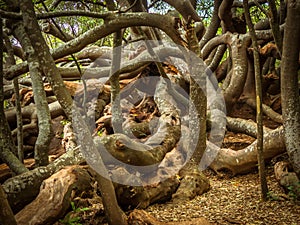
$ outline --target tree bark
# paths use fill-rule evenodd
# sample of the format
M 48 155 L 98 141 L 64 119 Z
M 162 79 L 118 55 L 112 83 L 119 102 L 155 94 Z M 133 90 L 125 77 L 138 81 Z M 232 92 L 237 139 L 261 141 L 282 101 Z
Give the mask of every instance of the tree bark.
M 12 225 L 17 225 L 17 223 L 13 213 L 7 200 L 6 195 L 3 189 L 2 185 L 0 185 L 0 220 L 1 220 L 0 224 L 5 225 L 7 224 Z M 0 18 L 2 19 L 1 16 Z
M 188 160 L 179 173 L 182 178 L 180 185 L 176 192 L 172 197 L 172 201 L 186 200 L 193 199 L 194 197 L 203 193 L 209 189 L 209 182 L 199 167 L 202 157 L 206 148 L 206 124 L 207 102 L 207 81 L 206 83 L 207 76 L 204 63 L 200 58 L 200 50 L 194 28 L 188 24 L 186 34 L 186 38 L 188 41 L 189 50 L 193 52 L 188 54 L 187 61 L 190 72 L 190 84 L 189 115 L 189 126 L 188 144 L 187 148 L 192 152 L 191 155 L 187 156 Z
M 0 67 L 0 125 L 1 123 L 0 130 L 0 156 L 1 160 L 5 162 L 10 168 L 11 170 L 17 174 L 20 174 L 25 172 L 29 170 L 19 161 L 19 160 L 16 156 L 17 154 L 17 150 L 12 138 L 10 128 L 9 128 L 7 120 L 5 116 L 4 109 L 3 75 L 3 60 L 1 60 Z M 0 46 L 0 58 L 3 59 L 3 42 L 2 19 L 0 16 L 0 33 L 1 37 L 0 39 L 2 40 Z
M 114 131 L 114 133 L 123 133 L 122 122 L 123 124 L 123 119 L 122 112 L 120 104 L 120 90 L 119 77 L 120 73 L 121 57 L 122 34 L 121 30 L 120 29 L 119 31 L 115 32 L 113 42 L 114 42 L 113 51 L 113 56 L 111 68 L 109 82 L 110 80 L 111 90 L 111 99 L 112 109 L 111 107 L 112 113 L 112 123 Z
M 247 76 L 248 67 L 247 56 L 247 48 L 249 44 L 250 38 L 249 38 L 245 36 L 241 37 L 237 34 L 233 34 L 232 33 L 230 46 L 232 62 L 232 74 L 228 87 L 225 87 L 224 93 L 224 97 L 226 105 L 226 109 L 227 113 L 230 113 L 234 105 L 238 100 L 243 91 Z
M 266 177 L 264 157 L 263 154 L 263 123 L 262 118 L 263 120 L 262 109 L 262 94 L 261 73 L 260 58 L 257 40 L 249 9 L 248 0 L 243 0 L 243 3 L 245 12 L 245 16 L 249 29 L 250 34 L 252 41 L 252 45 L 254 49 L 253 55 L 254 57 L 255 84 L 256 94 L 256 112 L 257 134 L 257 154 L 259 174 L 261 189 L 261 197 L 264 202 L 267 198 L 268 189 Z
M 175 0 L 163 0 L 175 8 L 182 16 L 187 23 L 189 19 L 189 18 L 194 20 L 195 21 L 201 21 L 201 18 L 199 17 L 190 0 L 183 0 L 179 1 Z
M 234 175 L 240 174 L 244 174 L 256 168 L 257 166 L 257 148 L 256 146 L 257 144 L 255 140 L 251 145 L 243 149 L 236 151 L 229 149 L 223 149 L 225 148 L 219 149 L 209 142 L 208 147 L 211 151 L 211 155 L 217 155 L 213 162 L 208 166 L 216 172 L 226 171 L 230 171 Z M 283 127 L 280 127 L 275 130 L 264 134 L 264 156 L 265 160 L 269 160 L 275 156 L 285 152 L 284 138 L 284 134 Z
M 70 151 L 66 153 L 60 157 L 56 160 L 45 167 L 40 167 L 17 176 L 10 178 L 4 182 L 3 187 L 7 196 L 9 203 L 14 211 L 17 212 L 30 202 L 36 197 L 39 192 L 39 189 L 42 182 L 53 174 L 66 166 L 71 165 L 83 163 L 85 161 L 83 157 L 78 148 Z
M 35 155 L 34 155 L 36 162 L 36 166 L 45 166 L 49 163 L 48 160 L 48 148 L 53 135 L 52 134 L 51 122 L 51 118 L 45 91 L 44 90 L 44 85 L 42 79 L 42 72 L 40 68 L 39 61 L 36 53 L 32 47 L 29 39 L 22 23 L 19 22 L 14 25 L 14 31 L 15 35 L 18 39 L 23 47 L 24 51 L 26 52 L 28 64 L 29 66 L 30 74 L 34 96 L 34 101 L 36 106 L 36 110 L 38 121 L 39 133 L 35 144 L 34 151 Z
M 287 15 L 284 39 L 281 67 L 281 96 L 283 120 L 284 127 L 285 133 L 285 141 L 288 154 L 293 167 L 299 178 L 300 176 L 300 103 L 298 85 L 299 54 L 300 46 L 300 0 L 292 0 L 287 3 L 288 12 L 287 10 Z
M 30 38 L 33 47 L 39 58 L 39 61 L 45 75 L 47 75 L 51 84 L 53 90 L 58 100 L 62 106 L 67 116 L 73 119 L 73 124 L 77 125 L 77 141 L 82 144 L 82 149 L 88 162 L 89 160 L 96 161 L 101 171 L 108 176 L 106 169 L 100 156 L 93 154 L 97 152 L 88 128 L 78 110 L 72 103 L 72 99 L 64 85 L 63 81 L 51 55 L 46 43 L 39 29 L 39 26 L 36 17 L 33 4 L 31 0 L 21 1 L 20 6 L 22 12 L 23 20 L 27 28 L 27 33 Z M 127 224 L 125 214 L 118 206 L 112 182 L 109 180 L 103 177 L 100 184 L 101 188 L 101 193 L 103 198 L 103 202 L 106 208 L 107 218 L 110 224 L 118 224 L 123 225 Z
M 210 24 L 204 35 L 200 41 L 199 44 L 199 48 L 202 49 L 209 40 L 215 36 L 220 25 L 221 20 L 220 19 L 218 15 L 219 8 L 221 4 L 222 1 L 220 0 L 214 0 L 214 7 L 213 16 L 212 16 Z
M 228 31 L 233 32 L 235 32 L 235 29 L 233 25 L 232 19 L 232 15 L 231 11 L 232 5 L 234 1 L 233 0 L 229 0 L 227 1 L 222 1 L 221 5 L 220 5 L 218 14 L 220 19 L 221 19 L 221 23 L 223 32 L 224 33 Z
M 20 98 L 18 78 L 14 78 L 13 82 L 15 97 L 15 104 L 17 127 L 17 139 L 18 157 L 20 161 L 20 162 L 24 163 L 24 156 L 23 137 L 23 124 L 22 117 L 21 100 Z M 8 55 L 6 63 L 10 66 L 15 65 L 16 63 L 14 56 L 13 48 L 11 43 L 10 42 L 9 38 L 5 32 L 4 35 L 4 40 Z
M 91 178 L 87 171 L 83 169 L 78 166 L 71 166 L 63 169 L 53 175 L 47 179 L 43 181 L 39 191 L 39 195 L 29 204 L 26 207 L 16 214 L 16 220 L 19 225 L 25 225 L 29 224 L 36 225 L 43 225 L 52 224 L 64 215 L 69 207 L 73 197 L 71 197 L 77 195 L 74 193 L 81 193 L 85 191 L 91 190 Z
M 282 35 L 280 31 L 280 19 L 278 15 L 277 16 L 277 11 L 276 4 L 275 0 L 268 0 L 268 1 L 270 8 L 270 15 L 269 13 L 270 20 L 270 24 L 274 38 L 276 45 L 278 49 L 280 56 L 282 53 L 282 45 L 283 47 L 282 39 Z

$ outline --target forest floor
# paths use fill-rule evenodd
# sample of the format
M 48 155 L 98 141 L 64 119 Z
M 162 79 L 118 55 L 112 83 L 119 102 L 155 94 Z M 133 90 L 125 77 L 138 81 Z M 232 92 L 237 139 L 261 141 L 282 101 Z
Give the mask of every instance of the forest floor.
M 175 204 L 171 202 L 163 204 L 154 204 L 145 210 L 161 221 L 167 222 L 172 221 L 186 221 L 200 217 L 204 217 L 213 224 L 241 224 L 250 225 L 254 224 L 267 225 L 296 225 L 300 224 L 300 206 L 299 202 L 294 201 L 293 196 L 285 194 L 281 187 L 275 179 L 273 168 L 271 165 L 267 167 L 267 176 L 269 191 L 268 195 L 269 200 L 265 202 L 260 201 L 260 188 L 258 174 L 259 173 L 255 172 L 248 174 L 234 177 L 215 175 L 212 171 L 208 170 L 204 172 L 210 180 L 211 188 L 208 192 L 189 201 Z
M 262 203 L 260 196 L 260 189 L 259 176 L 257 171 L 248 174 L 232 177 L 228 174 L 216 174 L 208 169 L 204 173 L 209 178 L 211 187 L 208 192 L 189 201 L 175 204 L 171 202 L 163 204 L 157 204 L 150 206 L 145 210 L 159 220 L 164 222 L 175 221 L 188 221 L 194 218 L 204 217 L 213 224 L 218 224 L 222 225 L 231 224 L 258 225 L 300 225 L 300 202 L 294 199 L 293 192 L 285 193 L 283 189 L 275 178 L 274 171 L 274 163 L 282 157 L 286 159 L 286 155 L 276 157 L 272 161 L 267 163 L 266 170 L 268 186 L 269 190 L 268 195 L 268 201 Z M 254 138 L 244 134 L 227 131 L 223 143 L 223 147 L 236 150 L 243 149 L 254 141 Z M 240 104 L 232 111 L 235 117 L 255 120 L 255 111 L 245 104 Z M 273 129 L 280 125 L 264 116 L 264 125 Z
M 274 171 L 274 162 L 272 161 L 267 163 L 266 171 L 269 190 L 268 195 L 268 201 L 264 202 L 260 201 L 260 190 L 259 179 L 257 171 L 248 174 L 231 177 L 228 173 L 216 174 L 209 169 L 205 170 L 204 174 L 209 178 L 211 187 L 209 191 L 189 201 L 172 203 L 171 201 L 159 204 L 154 204 L 144 210 L 161 222 L 181 221 L 190 221 L 196 218 L 204 217 L 213 224 L 224 225 L 229 224 L 260 225 L 300 225 L 300 202 L 295 200 L 292 192 L 286 194 L 275 178 Z M 95 198 L 93 207 L 82 210 L 80 205 L 76 205 L 76 209 L 72 209 L 77 217 L 73 218 L 73 223 L 69 220 L 62 219 L 56 223 L 56 225 L 69 224 L 80 224 L 84 225 L 99 224 L 106 224 L 104 217 L 103 204 Z M 247 135 L 233 132 L 227 131 L 223 143 L 223 147 L 237 150 L 242 149 L 252 143 L 255 139 Z M 236 117 L 242 117 L 245 119 L 254 119 L 254 112 L 248 107 L 242 107 L 235 111 Z M 270 128 L 274 128 L 279 125 L 265 118 L 264 124 Z M 4 171 L 0 168 L 0 176 Z

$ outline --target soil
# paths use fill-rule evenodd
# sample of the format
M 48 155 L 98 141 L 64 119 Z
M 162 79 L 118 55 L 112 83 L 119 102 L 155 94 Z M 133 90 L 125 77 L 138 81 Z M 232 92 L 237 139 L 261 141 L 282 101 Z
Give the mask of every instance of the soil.
M 268 163 L 266 168 L 268 187 L 268 201 L 265 202 L 261 201 L 259 177 L 257 170 L 248 174 L 231 177 L 227 174 L 215 174 L 209 169 L 203 172 L 209 178 L 211 187 L 208 192 L 192 200 L 180 203 L 174 204 L 170 202 L 163 204 L 157 204 L 150 206 L 145 210 L 159 220 L 164 222 L 175 221 L 187 221 L 195 218 L 204 217 L 213 224 L 218 224 L 222 225 L 229 224 L 262 225 L 286 225 L 296 225 L 300 224 L 300 202 L 295 199 L 292 192 L 286 193 L 276 180 L 273 167 L 276 159 Z M 244 134 L 227 131 L 225 135 L 222 147 L 237 150 L 243 149 L 256 139 Z M 255 120 L 255 111 L 249 105 L 239 103 L 235 106 L 230 116 Z M 264 126 L 274 129 L 281 125 L 264 116 Z M 277 160 L 286 159 L 288 156 L 277 156 Z
M 204 217 L 213 224 L 218 224 L 222 225 L 227 224 L 263 225 L 274 224 L 283 225 L 287 224 L 292 225 L 300 224 L 300 204 L 293 199 L 292 195 L 285 194 L 283 190 L 275 179 L 272 165 L 267 166 L 267 176 L 269 191 L 269 200 L 265 202 L 260 201 L 260 186 L 257 172 L 231 178 L 226 175 L 222 176 L 216 175 L 210 170 L 204 172 L 210 180 L 211 188 L 208 192 L 190 201 L 184 202 L 180 204 L 174 204 L 171 202 L 164 204 L 156 204 L 149 207 L 145 210 L 159 220 L 165 222 L 190 220 L 193 218 Z
M 222 225 L 231 224 L 258 225 L 296 225 L 300 224 L 300 203 L 294 199 L 293 193 L 285 193 L 283 189 L 276 180 L 273 167 L 276 159 L 267 163 L 266 169 L 268 185 L 268 201 L 265 202 L 261 201 L 259 177 L 257 170 L 248 174 L 231 177 L 227 174 L 215 174 L 209 169 L 203 172 L 209 178 L 211 187 L 208 192 L 189 201 L 173 204 L 175 203 L 169 202 L 162 204 L 155 204 L 148 207 L 146 211 L 157 219 L 162 222 L 190 221 L 195 218 L 204 217 L 213 224 L 218 224 Z M 243 149 L 256 139 L 244 134 L 227 131 L 225 135 L 222 147 L 229 148 L 236 150 Z M 245 104 L 236 104 L 230 116 L 255 120 L 255 110 Z M 274 129 L 281 125 L 264 116 L 264 126 Z M 277 160 L 286 159 L 287 156 L 278 156 Z
M 300 224 L 300 202 L 293 198 L 293 193 L 285 193 L 283 189 L 275 179 L 274 170 L 274 165 L 277 160 L 287 159 L 287 155 L 278 156 L 270 162 L 267 162 L 266 171 L 269 191 L 268 194 L 268 199 L 265 203 L 261 201 L 260 192 L 259 176 L 257 170 L 245 175 L 241 175 L 233 177 L 226 173 L 216 174 L 212 171 L 208 169 L 204 171 L 205 175 L 209 178 L 211 187 L 208 192 L 189 201 L 172 203 L 171 201 L 165 203 L 152 205 L 144 210 L 161 222 L 168 222 L 191 221 L 196 218 L 205 218 L 213 224 L 220 225 L 233 224 L 256 225 L 296 225 Z M 235 150 L 241 149 L 252 143 L 255 139 L 247 135 L 238 133 L 228 132 L 227 131 L 222 145 Z M 88 216 L 81 224 L 106 224 L 104 218 L 101 219 L 94 215 L 92 220 Z M 98 222 L 95 221 L 96 217 Z
M 198 224 L 193 222 L 187 223 L 183 223 L 183 221 L 195 221 L 195 218 L 206 218 L 211 224 L 220 225 L 234 224 L 253 225 L 296 225 L 300 224 L 300 202 L 294 199 L 292 193 L 285 193 L 276 180 L 273 171 L 273 164 L 267 165 L 267 178 L 269 191 L 268 194 L 268 200 L 265 202 L 261 201 L 259 180 L 257 170 L 251 173 L 246 175 L 231 177 L 226 174 L 222 174 L 216 175 L 209 169 L 203 172 L 209 178 L 211 187 L 209 191 L 189 201 L 176 202 L 176 204 L 171 201 L 165 203 L 152 205 L 144 210 L 160 222 L 178 222 L 178 224 Z M 104 215 L 104 209 L 102 204 L 94 200 L 93 206 L 87 208 L 87 211 L 77 210 L 83 208 L 79 204 L 76 211 L 82 212 L 73 214 L 73 217 L 78 218 L 81 225 L 102 224 L 107 225 Z M 61 225 L 64 223 L 56 223 L 56 225 Z M 128 215 L 130 212 L 126 212 Z
M 207 169 L 204 173 L 209 178 L 211 187 L 208 192 L 189 201 L 177 203 L 168 202 L 161 204 L 155 204 L 148 207 L 145 211 L 160 221 L 164 222 L 181 221 L 190 221 L 196 218 L 204 217 L 213 224 L 218 224 L 222 225 L 227 224 L 264 225 L 272 224 L 285 225 L 296 225 L 300 224 L 300 203 L 294 199 L 292 193 L 285 193 L 278 183 L 275 179 L 273 168 L 274 163 L 270 162 L 267 165 L 267 177 L 269 190 L 268 195 L 268 201 L 264 202 L 260 201 L 260 190 L 259 179 L 257 171 L 241 176 L 231 177 L 227 174 L 214 174 L 211 170 Z M 76 206 L 77 216 L 80 211 L 80 216 L 75 218 L 75 222 L 82 224 L 105 224 L 103 207 L 102 203 L 93 199 L 93 204 L 89 203 L 88 205 L 93 207 L 88 207 L 82 210 L 80 205 Z M 244 148 L 256 139 L 247 135 L 227 131 L 224 140 L 223 147 L 238 150 Z M 255 114 L 254 110 L 244 104 L 240 104 L 234 109 L 231 116 L 255 120 Z M 264 118 L 264 125 L 273 129 L 280 125 L 266 118 Z M 55 224 L 65 224 L 60 221 Z M 0 174 L 4 171 L 0 169 Z M 60 134 L 56 134 L 60 138 Z M 55 152 L 57 155 L 57 148 Z

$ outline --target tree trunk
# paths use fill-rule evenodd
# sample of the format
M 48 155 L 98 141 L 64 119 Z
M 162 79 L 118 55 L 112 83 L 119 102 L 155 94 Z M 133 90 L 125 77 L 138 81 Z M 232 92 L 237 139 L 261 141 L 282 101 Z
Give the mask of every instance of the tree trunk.
M 280 31 L 280 26 L 279 28 L 280 23 L 279 18 L 277 14 L 277 10 L 275 0 L 268 0 L 268 1 L 270 8 L 270 24 L 274 38 L 276 45 L 281 56 L 282 50 L 282 44 L 283 46 L 282 39 L 282 35 Z
M 121 30 L 114 33 L 114 40 L 113 56 L 110 74 L 110 79 L 109 79 L 111 87 L 111 99 L 112 109 L 111 107 L 112 113 L 112 123 L 114 131 L 114 133 L 123 133 L 123 130 L 122 125 L 123 121 L 122 112 L 120 104 L 120 87 L 119 78 L 120 72 L 121 56 L 122 34 Z
M 14 26 L 14 34 L 18 39 L 26 53 L 30 74 L 34 96 L 34 100 L 36 107 L 36 111 L 38 122 L 38 136 L 35 144 L 34 151 L 35 154 L 34 157 L 36 161 L 36 166 L 45 166 L 49 163 L 48 160 L 48 150 L 50 142 L 52 138 L 51 119 L 50 113 L 44 89 L 44 85 L 42 79 L 42 72 L 40 68 L 39 60 L 36 53 L 32 47 L 30 40 L 25 30 L 22 22 L 17 22 Z
M 174 201 L 185 199 L 186 200 L 193 199 L 194 197 L 203 193 L 209 189 L 209 181 L 203 174 L 199 166 L 206 147 L 206 124 L 207 102 L 207 83 L 206 81 L 207 77 L 204 63 L 200 58 L 200 50 L 194 28 L 188 23 L 188 29 L 186 33 L 186 37 L 188 41 L 189 49 L 193 52 L 186 55 L 190 73 L 190 88 L 189 111 L 189 124 L 188 126 L 190 131 L 188 136 L 189 140 L 189 144 L 187 148 L 192 152 L 192 155 L 187 156 L 188 161 L 180 171 L 180 175 L 182 179 L 179 187 L 175 194 L 172 196 Z
M 97 161 L 98 168 L 105 174 L 108 176 L 106 169 L 101 158 L 97 155 L 93 154 L 93 152 L 97 152 L 88 128 L 78 110 L 72 103 L 72 99 L 64 85 L 58 69 L 57 68 L 52 57 L 45 41 L 41 33 L 36 17 L 33 4 L 31 0 L 28 0 L 20 2 L 20 6 L 22 13 L 23 21 L 26 27 L 28 36 L 30 37 L 33 48 L 38 55 L 40 64 L 44 72 L 48 77 L 54 92 L 58 100 L 62 106 L 67 116 L 73 119 L 73 124 L 77 125 L 77 141 L 82 144 L 81 148 L 87 158 L 87 161 L 92 160 L 93 162 Z M 106 211 L 109 224 L 118 224 L 123 225 L 127 224 L 125 215 L 119 207 L 116 198 L 112 182 L 104 177 L 102 178 L 100 184 L 103 201 Z
M 15 78 L 13 81 L 14 90 L 16 102 L 15 110 L 16 110 L 17 131 L 17 135 L 18 153 L 18 157 L 19 159 L 23 164 L 24 160 L 24 155 L 23 136 L 23 127 L 21 103 L 19 86 L 19 82 L 18 84 L 19 79 Z M 11 66 L 16 64 L 16 63 L 14 55 L 13 47 L 7 34 L 3 33 L 4 37 L 4 40 L 8 55 L 6 61 L 7 65 Z
M 7 197 L 3 189 L 2 185 L 0 185 L 0 217 L 1 221 L 0 223 L 4 225 L 7 224 L 13 225 L 17 225 L 17 223 L 14 217 L 14 215 L 7 200 Z M 2 18 L 0 15 L 0 41 L 1 39 L 0 46 L 0 56 L 1 60 L 0 65 L 0 113 L 1 113 L 0 117 L 2 121 L 1 120 L 1 127 L 3 126 L 2 123 L 3 119 L 6 125 L 7 121 L 4 112 L 4 107 L 3 109 L 4 104 L 3 85 L 3 35 Z M 5 147 L 4 138 L 4 134 L 3 129 L 1 129 L 0 144 L 0 151 L 3 152 Z M 9 126 L 4 126 L 7 127 Z M 18 159 L 13 159 L 16 160 Z M 19 162 L 21 165 L 20 161 Z
M 288 154 L 292 165 L 299 178 L 300 176 L 300 103 L 298 85 L 299 54 L 300 46 L 300 0 L 291 0 L 287 2 L 288 9 L 284 37 L 281 71 L 281 93 L 282 111 L 284 124 L 285 136 L 285 141 Z
M 258 46 L 257 39 L 252 21 L 250 14 L 248 0 L 243 0 L 243 3 L 245 12 L 245 16 L 249 29 L 250 34 L 252 41 L 252 45 L 254 49 L 253 53 L 254 61 L 255 78 L 256 100 L 256 112 L 257 134 L 257 154 L 259 174 L 261 189 L 261 199 L 266 202 L 268 189 L 267 184 L 264 159 L 263 152 L 263 132 L 262 97 L 261 71 L 259 51 Z
M 7 120 L 5 116 L 4 109 L 3 75 L 3 43 L 2 22 L 2 18 L 0 18 L 1 19 L 0 24 L 0 33 L 1 37 L 0 52 L 1 61 L 0 66 L 0 125 L 1 123 L 0 130 L 0 156 L 1 160 L 5 162 L 10 168 L 11 170 L 17 174 L 20 174 L 29 170 L 19 161 L 20 160 L 16 157 L 17 153 L 16 147 L 13 142 L 10 129 Z

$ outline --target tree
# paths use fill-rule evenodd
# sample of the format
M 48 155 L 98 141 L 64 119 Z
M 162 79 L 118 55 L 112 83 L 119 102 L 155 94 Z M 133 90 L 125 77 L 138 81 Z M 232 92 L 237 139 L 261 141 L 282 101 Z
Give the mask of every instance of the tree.
M 265 169 L 265 164 L 263 154 L 263 129 L 262 106 L 262 92 L 261 75 L 260 70 L 261 72 L 260 65 L 259 52 L 257 40 L 253 24 L 250 15 L 248 1 L 244 0 L 243 3 L 245 11 L 245 18 L 247 22 L 252 41 L 253 49 L 255 50 L 253 51 L 254 63 L 255 83 L 256 89 L 256 109 L 257 117 L 256 115 L 257 129 L 257 148 L 260 183 L 261 183 L 261 192 L 262 200 L 266 202 L 268 190 Z
M 300 176 L 300 108 L 300 104 L 298 86 L 299 55 L 300 47 L 300 43 L 296 40 L 300 40 L 300 30 L 299 25 L 295 24 L 295 21 L 300 21 L 296 19 L 299 17 L 300 5 L 300 1 L 288 1 L 287 6 L 287 13 L 286 26 L 284 34 L 283 43 L 282 63 L 281 70 L 281 87 L 282 107 L 284 124 L 285 136 L 285 141 L 290 160 L 297 175 Z
M 20 3 L 20 7 L 22 14 L 25 28 L 26 32 L 29 37 L 34 50 L 38 53 L 40 63 L 44 73 L 47 74 L 56 95 L 66 114 L 71 118 L 72 112 L 72 100 L 70 94 L 66 91 L 59 73 L 52 58 L 45 42 L 39 30 L 39 27 L 36 18 L 32 1 L 24 1 Z M 101 180 L 100 185 L 103 199 L 106 210 L 107 217 L 110 224 L 127 224 L 125 216 L 117 204 L 115 195 L 111 181 L 103 177 Z M 73 118 L 74 122 L 82 125 L 81 129 L 81 133 L 78 137 L 78 139 L 83 138 L 81 139 L 87 138 L 87 141 L 90 148 L 93 148 L 93 142 L 90 137 L 82 134 L 89 133 L 82 120 L 79 115 L 75 113 L 75 116 L 73 113 Z M 99 163 L 101 168 L 101 157 Z
M 14 210 L 19 210 L 36 197 L 43 180 L 51 176 L 66 165 L 82 163 L 84 160 L 100 174 L 96 175 L 109 224 L 126 224 L 126 218 L 120 207 L 146 207 L 152 203 L 172 198 L 190 199 L 208 190 L 210 184 L 201 171 L 208 166 L 217 172 L 227 169 L 234 174 L 245 173 L 256 167 L 257 163 L 283 153 L 286 147 L 295 170 L 298 174 L 299 154 L 298 150 L 299 106 L 297 76 L 299 65 L 299 44 L 292 45 L 292 40 L 299 39 L 299 29 L 294 29 L 290 18 L 298 16 L 299 4 L 295 1 L 289 2 L 286 25 L 283 0 L 277 13 L 275 1 L 243 1 L 249 4 L 249 11 L 244 14 L 242 1 L 210 1 L 206 12 L 200 13 L 196 10 L 206 5 L 201 1 L 139 1 L 45 1 L 33 2 L 28 0 L 19 2 L 8 0 L 1 6 L 0 14 L 6 18 L 6 29 L 8 38 L 6 51 L 15 54 L 17 65 L 5 64 L 4 76 L 6 80 L 11 80 L 30 72 L 29 84 L 33 89 L 33 105 L 27 105 L 22 108 L 24 143 L 28 143 L 26 137 L 38 138 L 28 147 L 36 149 L 36 169 L 30 171 L 13 155 L 16 151 L 13 142 L 16 132 L 15 120 L 17 113 L 13 108 L 4 111 L 1 103 L 1 120 L 5 126 L 1 126 L 1 158 L 18 176 L 9 179 L 2 185 Z M 51 138 L 50 119 L 63 115 L 72 122 L 73 132 L 77 139 L 73 148 L 48 165 L 47 149 Z M 256 138 L 255 142 L 238 151 L 220 147 L 226 125 L 228 130 L 245 133 Z M 239 105 L 247 105 L 258 111 L 256 123 L 234 117 Z M 278 127 L 274 130 L 264 127 L 264 135 L 256 130 L 257 123 L 262 131 L 259 111 L 275 121 Z M 178 12 L 172 13 L 148 13 L 157 3 L 166 10 L 173 6 Z M 282 112 L 271 103 L 277 102 L 280 91 L 277 80 L 280 75 L 282 93 Z M 259 97 L 260 106 L 255 104 L 260 83 L 257 78 L 261 72 L 262 78 L 262 93 Z M 11 98 L 11 93 L 1 94 L 2 102 Z M 263 147 L 265 153 L 257 160 L 256 155 Z M 255 22 L 253 27 L 248 21 L 249 33 L 245 18 Z M 19 184 L 20 188 L 15 192 L 13 184 Z M 225 125 L 225 104 L 228 117 Z M 263 15 L 270 8 L 270 16 Z M 212 15 L 209 20 L 201 15 Z M 285 34 L 282 40 L 281 33 L 284 29 Z M 31 184 L 25 180 L 35 180 Z M 293 74 L 292 79 L 285 78 Z M 217 80 L 211 75 L 216 74 Z M 284 121 L 284 131 L 281 125 Z

